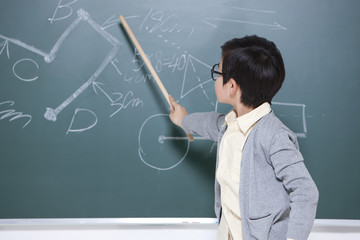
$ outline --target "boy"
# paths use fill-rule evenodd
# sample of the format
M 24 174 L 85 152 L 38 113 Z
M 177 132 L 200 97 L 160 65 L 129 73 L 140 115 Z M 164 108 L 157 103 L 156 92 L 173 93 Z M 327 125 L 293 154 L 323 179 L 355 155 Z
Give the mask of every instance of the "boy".
M 217 239 L 234 239 L 281 240 L 288 239 L 303 240 L 307 239 L 312 227 L 315 216 L 318 199 L 318 191 L 304 164 L 295 135 L 275 116 L 270 107 L 271 100 L 281 87 L 285 77 L 285 69 L 281 54 L 274 43 L 258 36 L 248 36 L 243 38 L 230 40 L 222 46 L 222 55 L 220 63 L 214 65 L 211 74 L 215 82 L 215 90 L 218 102 L 229 104 L 233 106 L 233 111 L 225 115 L 214 112 L 187 114 L 186 110 L 171 97 L 170 120 L 184 129 L 186 133 L 199 135 L 218 142 L 216 168 L 215 191 L 215 213 L 220 222 L 217 233 Z

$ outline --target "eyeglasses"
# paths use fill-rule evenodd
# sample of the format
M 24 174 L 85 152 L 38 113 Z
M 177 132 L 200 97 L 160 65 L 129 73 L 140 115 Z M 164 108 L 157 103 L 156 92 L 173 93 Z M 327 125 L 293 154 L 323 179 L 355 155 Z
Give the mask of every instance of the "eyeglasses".
M 220 73 L 222 72 L 217 71 L 219 66 L 219 64 L 216 64 L 212 67 L 211 72 L 211 77 L 215 82 L 218 74 L 219 75 L 220 75 L 224 77 L 225 73 Z

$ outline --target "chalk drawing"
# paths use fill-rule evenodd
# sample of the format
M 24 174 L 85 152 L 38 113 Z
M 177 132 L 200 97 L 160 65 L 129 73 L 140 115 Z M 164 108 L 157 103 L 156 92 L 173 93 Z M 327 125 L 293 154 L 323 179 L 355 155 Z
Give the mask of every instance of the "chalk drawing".
M 10 121 L 16 120 L 22 118 L 26 118 L 28 119 L 26 123 L 23 126 L 24 129 L 31 121 L 32 120 L 32 116 L 28 114 L 24 114 L 21 112 L 17 112 L 13 109 L 8 109 L 6 110 L 0 111 L 0 120 L 2 120 L 6 118 L 9 118 L 9 122 Z M 0 107 L 3 105 L 13 106 L 16 103 L 13 101 L 3 101 L 5 102 L 0 102 Z
M 79 9 L 75 20 L 67 27 L 54 44 L 49 53 L 15 39 L 0 35 L 3 40 L 0 44 L 0 54 L 5 53 L 10 59 L 9 43 L 17 45 L 43 57 L 46 63 L 51 63 L 55 58 L 57 53 L 70 34 L 78 27 L 81 22 L 86 22 L 96 32 L 112 45 L 112 48 L 89 79 L 84 83 L 57 107 L 53 108 L 47 107 L 44 116 L 47 120 L 56 121 L 58 115 L 91 85 L 96 94 L 100 93 L 108 99 L 111 105 L 117 109 L 108 117 L 112 117 L 124 109 L 132 107 L 144 107 L 143 101 L 135 96 L 133 90 L 125 93 L 117 92 L 108 93 L 104 88 L 104 84 L 96 81 L 100 75 L 110 63 L 119 76 L 123 77 L 126 82 L 143 83 L 152 78 L 149 74 L 140 78 L 136 78 L 122 73 L 119 62 L 115 57 L 122 43 L 104 29 L 120 24 L 119 19 L 114 15 L 109 18 L 101 25 L 92 20 L 86 11 Z M 159 171 L 170 170 L 178 166 L 186 157 L 189 151 L 190 142 L 186 136 L 175 136 L 160 127 L 151 129 L 151 125 L 155 122 L 172 125 L 167 114 L 156 114 L 147 118 L 140 128 L 138 138 L 139 147 L 138 152 L 141 161 L 147 166 Z M 218 102 L 213 103 L 203 86 L 207 84 L 214 84 L 209 74 L 209 78 L 201 76 L 204 70 L 210 72 L 211 66 L 185 51 L 181 54 L 174 53 L 167 58 L 161 49 L 154 54 L 148 55 L 149 59 L 153 58 L 157 72 L 161 72 L 164 67 L 170 68 L 172 72 L 183 71 L 183 78 L 180 96 L 181 100 L 195 90 L 201 90 L 208 100 L 217 110 Z M 168 15 L 161 11 L 157 11 L 151 8 L 141 23 L 138 31 L 145 31 L 150 34 L 154 34 L 165 43 L 181 49 L 176 42 L 165 38 L 164 34 L 186 32 L 189 40 L 196 30 L 194 27 L 186 28 L 179 23 L 180 17 L 176 12 Z M 83 108 L 76 108 L 66 133 L 80 133 L 91 129 L 96 126 L 98 119 L 94 111 Z M 217 29 L 220 22 L 229 22 L 266 27 L 272 29 L 287 30 L 275 21 L 271 23 L 264 23 L 253 21 L 244 21 L 237 19 L 212 17 L 202 14 L 199 20 Z M 78 0 L 69 1 L 59 0 L 52 17 L 48 19 L 51 23 L 69 18 L 73 13 L 73 6 Z M 154 157 L 159 158 L 166 155 L 168 150 L 174 159 L 173 153 L 167 145 L 175 142 L 182 143 L 184 147 L 176 157 L 175 162 L 161 163 L 154 161 Z M 29 58 L 25 58 L 16 62 L 13 66 L 13 74 L 22 81 L 35 81 L 39 76 L 25 77 L 18 70 L 19 64 L 31 64 L 38 69 L 37 62 Z M 31 115 L 17 112 L 13 109 L 0 111 L 0 120 L 7 118 L 11 121 L 26 117 L 27 121 L 22 128 L 26 127 L 31 121 Z M 307 129 L 305 115 L 305 104 L 299 104 L 275 102 L 272 104 L 293 107 L 300 107 L 302 111 L 303 132 L 295 134 L 299 137 L 306 137 Z M 134 47 L 134 57 L 132 63 L 137 66 L 131 70 L 138 73 L 144 66 L 144 62 L 140 60 L 138 51 Z M 275 11 L 244 8 L 229 6 L 233 10 L 263 14 L 275 14 Z M 153 157 L 147 145 L 151 139 L 158 143 Z M 14 101 L 4 101 L 0 106 L 14 106 Z M 202 137 L 194 136 L 194 140 L 207 140 Z M 84 123 L 81 119 L 85 117 L 91 121 Z M 210 153 L 216 146 L 216 142 L 211 146 Z M 125 18 L 137 18 L 141 16 L 134 15 Z M 153 141 L 150 141 L 150 147 L 154 148 Z
M 296 122 L 293 127 L 295 126 L 296 129 L 291 129 L 295 134 L 298 138 L 306 138 L 306 136 L 308 132 L 306 118 L 306 111 L 305 113 L 306 105 L 304 104 L 295 103 L 277 102 L 272 102 L 272 109 L 275 110 L 276 115 L 280 118 L 285 117 L 287 117 L 294 118 L 295 116 L 283 116 L 285 115 L 281 113 L 281 110 L 285 110 L 285 114 L 292 111 L 299 112 L 300 117 L 296 117 L 296 118 L 300 118 L 302 120 L 300 122 Z M 217 101 L 215 107 L 214 112 L 218 112 L 219 103 Z M 282 107 L 284 107 L 291 108 L 286 110 Z M 229 106 L 228 110 L 230 111 L 231 109 Z M 291 122 L 294 123 L 294 121 Z
M 261 26 L 273 29 L 274 30 L 287 30 L 287 28 L 281 25 L 275 21 L 272 22 L 274 23 L 264 23 L 248 21 L 244 21 L 235 19 L 219 18 L 213 17 L 206 17 L 206 14 L 202 14 L 200 20 L 205 23 L 215 28 L 219 28 L 217 27 L 219 26 L 211 22 L 227 22 L 240 23 L 244 24 Z
M 0 34 L 0 38 L 4 39 L 5 40 L 5 44 L 8 45 L 9 42 L 19 46 L 30 51 L 35 53 L 43 57 L 44 57 L 45 61 L 48 60 L 47 62 L 51 62 L 50 60 L 51 58 L 47 55 L 50 55 L 41 50 L 27 44 L 20 41 L 16 39 L 10 38 Z M 9 52 L 8 55 L 9 57 Z
M 77 12 L 77 17 L 71 24 L 62 34 L 56 42 L 49 54 L 48 54 L 41 50 L 15 39 L 10 38 L 0 35 L 0 38 L 4 39 L 6 43 L 4 45 L 10 42 L 28 50 L 37 54 L 44 57 L 45 62 L 50 63 L 55 59 L 55 55 L 63 43 L 71 32 L 78 26 L 81 21 L 85 21 L 98 33 L 103 37 L 111 44 L 113 45 L 113 48 L 108 54 L 99 67 L 91 77 L 78 89 L 68 98 L 62 103 L 58 107 L 54 108 L 47 107 L 44 116 L 47 120 L 56 121 L 58 114 L 66 107 L 97 79 L 97 78 L 105 68 L 114 58 L 118 51 L 119 47 L 122 43 L 112 35 L 102 29 L 101 26 L 92 20 L 87 12 L 80 8 Z M 61 2 L 60 0 L 57 8 L 58 10 L 60 6 L 72 9 L 70 5 L 76 1 L 61 6 Z M 18 78 L 25 81 L 35 80 L 37 79 L 24 79 L 17 75 Z M 37 63 L 35 61 L 34 63 L 38 67 Z M 53 14 L 56 15 L 56 12 Z
M 4 39 L 7 42 L 9 42 L 19 46 L 43 57 L 46 63 L 50 63 L 55 59 L 55 55 L 64 41 L 68 36 L 79 24 L 82 20 L 86 20 L 88 16 L 88 15 L 84 10 L 80 9 L 78 12 L 78 16 L 72 23 L 62 34 L 58 39 L 50 51 L 50 53 L 46 53 L 43 51 L 32 46 L 15 39 L 4 36 L 0 34 L 0 38 Z
M 36 66 L 37 70 L 39 67 L 37 63 L 37 62 L 32 59 L 28 58 L 26 58 L 24 59 L 18 60 L 13 66 L 13 72 L 15 76 L 19 79 L 23 81 L 29 82 L 34 81 L 38 79 L 38 76 L 36 76 L 32 78 L 27 78 L 21 77 L 17 74 L 16 69 L 15 71 L 17 65 L 20 63 L 24 62 L 25 61 L 29 62 Z
M 233 6 L 227 6 L 223 4 L 211 4 L 211 3 L 207 5 L 215 7 L 217 8 L 221 8 L 224 7 L 233 9 L 247 12 L 265 13 L 271 14 L 275 14 L 276 12 L 271 10 L 267 10 L 255 9 L 245 8 Z
M 110 51 L 110 52 L 96 71 L 88 80 L 68 98 L 62 103 L 57 107 L 54 109 L 47 107 L 44 116 L 47 120 L 54 121 L 56 121 L 57 117 L 57 115 L 73 101 L 94 82 L 107 65 L 108 65 L 115 56 L 118 50 L 117 46 Z
M 75 92 L 56 108 L 51 108 L 47 107 L 44 116 L 47 120 L 56 121 L 57 115 L 73 101 L 86 89 L 92 84 L 106 67 L 115 57 L 119 49 L 118 45 L 123 44 L 110 34 L 102 29 L 100 25 L 99 25 L 90 18 L 88 13 L 81 9 L 77 11 L 79 17 L 73 22 L 72 27 L 67 29 L 67 34 L 62 34 L 63 38 L 57 43 L 61 44 L 64 41 L 67 35 L 77 26 L 79 21 L 82 20 L 86 21 L 91 27 L 103 37 L 111 44 L 114 45 L 112 49 L 105 58 L 101 64 L 92 76 L 78 89 Z
M 292 103 L 276 102 L 272 102 L 273 105 L 285 106 L 298 108 L 302 109 L 299 111 L 301 111 L 302 127 L 303 132 L 295 132 L 296 136 L 300 138 L 306 138 L 307 130 L 306 118 L 305 109 L 306 105 L 304 104 Z
M 182 86 L 181 93 L 181 98 L 183 98 L 188 94 L 198 88 L 201 88 L 203 92 L 207 97 L 207 95 L 204 89 L 203 90 L 203 85 L 208 83 L 212 83 L 213 81 L 210 77 L 210 73 L 208 79 L 201 79 L 198 72 L 197 68 L 200 67 L 209 69 L 209 74 L 212 67 L 191 55 L 189 54 L 188 56 L 186 65 L 184 73 Z M 211 102 L 212 106 L 213 105 L 215 104 Z M 192 75 L 192 77 L 189 76 Z
M 253 21 L 247 21 L 236 19 L 225 18 L 211 17 L 207 17 L 205 13 L 200 15 L 200 21 L 215 28 L 219 28 L 218 27 L 217 23 L 226 22 L 241 23 L 239 24 L 252 25 L 259 26 L 269 28 L 275 30 L 287 30 L 287 28 L 274 21 L 271 23 L 265 23 Z M 238 7 L 234 6 L 229 6 L 217 4 L 209 4 L 209 6 L 216 7 L 217 9 L 224 8 L 229 8 L 233 10 L 236 10 L 244 12 L 249 12 L 261 14 L 274 14 L 277 12 L 270 10 L 254 9 Z M 237 16 L 239 15 L 238 13 Z
M 139 146 L 138 151 L 139 156 L 142 162 L 147 166 L 154 169 L 161 171 L 170 170 L 178 166 L 186 157 L 188 153 L 190 145 L 190 142 L 186 136 L 182 137 L 168 137 L 157 133 L 161 131 L 162 126 L 167 123 L 172 127 L 168 114 L 156 114 L 147 118 L 142 125 L 139 132 L 138 139 Z M 172 152 L 168 157 L 166 154 L 167 147 L 161 147 L 168 141 L 184 141 L 184 146 L 181 150 L 182 152 L 176 155 Z M 169 161 L 169 163 L 162 163 L 155 161 L 163 159 Z M 158 144 L 157 146 L 153 146 L 155 140 Z M 155 130 L 152 124 L 157 124 Z M 151 148 L 146 147 L 149 145 Z M 154 155 L 156 157 L 154 160 Z M 148 136 L 152 134 L 152 136 Z

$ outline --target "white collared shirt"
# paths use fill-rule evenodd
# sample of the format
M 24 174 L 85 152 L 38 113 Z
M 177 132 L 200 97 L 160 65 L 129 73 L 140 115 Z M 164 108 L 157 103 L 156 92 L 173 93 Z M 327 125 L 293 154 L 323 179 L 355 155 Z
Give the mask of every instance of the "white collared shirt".
M 221 141 L 219 153 L 219 163 L 216 176 L 221 188 L 222 217 L 225 217 L 229 229 L 234 240 L 242 240 L 241 216 L 240 211 L 239 196 L 240 174 L 240 167 L 243 147 L 248 136 L 252 128 L 260 119 L 271 111 L 270 104 L 268 103 L 264 103 L 250 112 L 237 118 L 234 110 L 227 114 L 225 118 L 225 124 L 227 124 L 227 128 Z M 224 235 L 223 239 L 227 239 L 229 237 Z

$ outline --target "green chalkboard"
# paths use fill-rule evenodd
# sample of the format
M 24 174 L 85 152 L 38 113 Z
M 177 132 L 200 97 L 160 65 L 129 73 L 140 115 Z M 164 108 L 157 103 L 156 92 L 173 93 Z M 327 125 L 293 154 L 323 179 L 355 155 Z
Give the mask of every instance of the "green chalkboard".
M 190 112 L 203 111 L 229 111 L 228 107 L 217 103 L 210 74 L 210 67 L 219 61 L 220 46 L 229 39 L 255 34 L 268 38 L 277 44 L 284 57 L 287 73 L 286 79 L 272 106 L 277 115 L 297 134 L 306 164 L 319 188 L 320 196 L 317 218 L 342 219 L 360 219 L 360 207 L 358 142 L 360 115 L 357 105 L 360 101 L 360 67 L 358 58 L 360 54 L 359 1 L 353 0 L 337 1 L 286 0 L 238 1 L 191 0 L 168 1 L 162 0 L 152 1 L 138 0 L 128 1 L 52 0 L 1 0 L 0 6 L 0 218 L 111 218 L 134 217 L 213 217 L 213 192 L 216 146 L 213 142 L 196 137 L 195 141 L 189 142 L 182 130 L 169 123 L 167 103 L 130 42 L 118 19 L 123 14 L 169 93 Z

